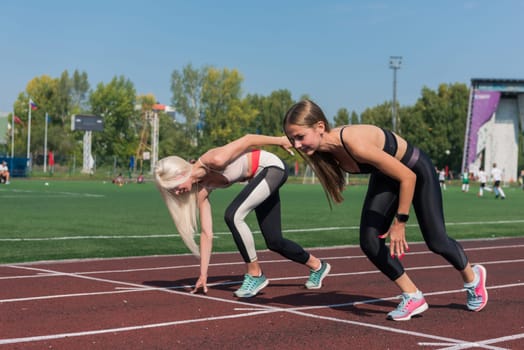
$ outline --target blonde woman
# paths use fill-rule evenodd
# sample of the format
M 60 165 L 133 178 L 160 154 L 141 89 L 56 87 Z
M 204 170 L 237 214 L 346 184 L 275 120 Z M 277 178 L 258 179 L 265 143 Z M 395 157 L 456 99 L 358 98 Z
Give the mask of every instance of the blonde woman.
M 155 181 L 179 232 L 184 242 L 193 253 L 200 256 L 200 275 L 192 292 L 197 292 L 201 287 L 207 293 L 207 275 L 212 249 L 213 229 L 209 196 L 213 190 L 227 187 L 235 183 L 247 181 L 246 185 L 225 211 L 225 219 L 240 253 L 248 268 L 241 287 L 233 293 L 240 298 L 254 297 L 269 283 L 258 261 L 252 230 L 246 225 L 245 218 L 251 211 L 255 211 L 259 226 L 268 248 L 295 262 L 306 265 L 310 270 L 310 276 L 304 287 L 310 289 L 319 289 L 330 270 L 330 265 L 307 252 L 295 242 L 285 239 L 282 235 L 279 189 L 287 180 L 287 170 L 282 160 L 272 153 L 253 148 L 266 145 L 278 145 L 287 149 L 291 146 L 286 138 L 260 135 L 246 135 L 226 145 L 209 150 L 191 164 L 176 156 L 168 157 L 160 160 L 155 170 Z M 200 248 L 194 241 L 198 216 L 200 220 Z
M 361 215 L 360 232 L 360 244 L 363 251 L 374 265 L 400 288 L 402 300 L 396 309 L 388 313 L 388 319 L 399 321 L 408 320 L 413 316 L 424 312 L 428 306 L 422 293 L 404 270 L 400 260 L 408 249 L 405 232 L 412 202 L 423 237 L 430 250 L 442 256 L 461 274 L 467 294 L 467 308 L 473 311 L 479 311 L 485 307 L 488 297 L 486 286 L 486 269 L 480 265 L 471 266 L 461 245 L 447 235 L 445 227 L 440 186 L 432 162 L 426 154 L 393 132 L 371 125 L 350 125 L 332 129 L 320 107 L 311 101 L 304 100 L 291 107 L 286 114 L 283 124 L 286 134 L 293 145 L 313 167 L 330 200 L 341 203 L 345 180 L 345 173 L 370 173 L 370 180 Z M 390 240 L 389 249 L 385 242 L 386 237 Z

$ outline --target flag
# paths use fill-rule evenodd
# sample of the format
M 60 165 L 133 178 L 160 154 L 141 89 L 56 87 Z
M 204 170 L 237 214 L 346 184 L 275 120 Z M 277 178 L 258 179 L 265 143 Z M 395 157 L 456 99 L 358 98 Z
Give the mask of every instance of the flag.
M 37 110 L 38 108 L 37 104 L 31 100 L 30 101 L 30 106 L 32 110 Z
M 14 118 L 14 122 L 17 124 L 24 125 L 23 121 L 17 116 L 15 114 Z

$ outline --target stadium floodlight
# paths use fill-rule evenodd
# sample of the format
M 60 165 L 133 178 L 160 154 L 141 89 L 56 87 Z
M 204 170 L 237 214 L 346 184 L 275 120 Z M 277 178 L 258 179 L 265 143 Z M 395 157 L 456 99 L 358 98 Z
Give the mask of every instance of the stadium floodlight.
M 400 121 L 397 115 L 397 77 L 397 70 L 400 69 L 402 61 L 402 56 L 390 56 L 389 64 L 389 68 L 393 70 L 393 90 L 392 113 L 392 130 L 396 132 L 400 132 L 400 126 L 397 127 L 397 124 L 400 124 Z

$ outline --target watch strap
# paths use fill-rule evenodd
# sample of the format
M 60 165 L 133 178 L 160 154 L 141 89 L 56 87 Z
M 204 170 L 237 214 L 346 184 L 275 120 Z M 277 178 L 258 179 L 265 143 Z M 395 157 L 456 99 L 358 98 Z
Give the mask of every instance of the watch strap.
M 408 221 L 409 219 L 409 215 L 407 214 L 403 214 L 397 213 L 395 216 L 398 222 L 400 222 L 404 223 Z

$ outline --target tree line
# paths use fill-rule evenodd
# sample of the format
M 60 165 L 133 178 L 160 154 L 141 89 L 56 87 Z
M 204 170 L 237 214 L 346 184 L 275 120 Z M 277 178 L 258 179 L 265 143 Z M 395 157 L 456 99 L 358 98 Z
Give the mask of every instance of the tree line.
M 142 156 L 136 152 L 143 149 L 144 137 L 148 138 L 150 134 L 147 116 L 157 101 L 154 95 L 137 95 L 133 82 L 123 76 L 115 76 L 109 83 L 100 83 L 91 89 L 87 73 L 76 70 L 71 74 L 66 70 L 57 79 L 46 75 L 33 78 L 14 103 L 14 112 L 19 122 L 15 129 L 15 156 L 26 157 L 29 100 L 33 101 L 38 108 L 32 111 L 31 146 L 33 160 L 43 153 L 45 114 L 48 113 L 48 149 L 53 150 L 57 158 L 75 155 L 81 159 L 83 133 L 71 131 L 71 116 L 75 114 L 92 114 L 102 116 L 104 120 L 104 132 L 93 132 L 92 149 L 99 160 L 115 158 L 128 159 L 131 155 Z M 179 70 L 174 70 L 171 76 L 171 106 L 175 107 L 176 119 L 166 113 L 160 113 L 159 146 L 159 158 L 175 154 L 189 159 L 196 157 L 209 148 L 224 144 L 247 133 L 282 135 L 282 119 L 288 108 L 295 103 L 289 90 L 283 89 L 272 91 L 268 96 L 242 93 L 243 76 L 238 70 L 208 66 L 196 68 L 189 64 Z M 470 89 L 463 83 L 440 84 L 436 91 L 424 87 L 415 104 L 411 106 L 397 106 L 398 115 L 397 132 L 428 153 L 438 167 L 448 165 L 451 169 L 460 170 Z M 334 116 L 327 116 L 335 126 L 347 124 L 371 124 L 392 129 L 392 101 L 386 101 L 379 105 L 367 108 L 361 114 L 342 106 Z M 277 153 L 290 163 L 296 161 L 283 151 L 275 149 Z M 11 153 L 9 143 L 7 155 Z M 305 95 L 299 98 L 309 98 Z

